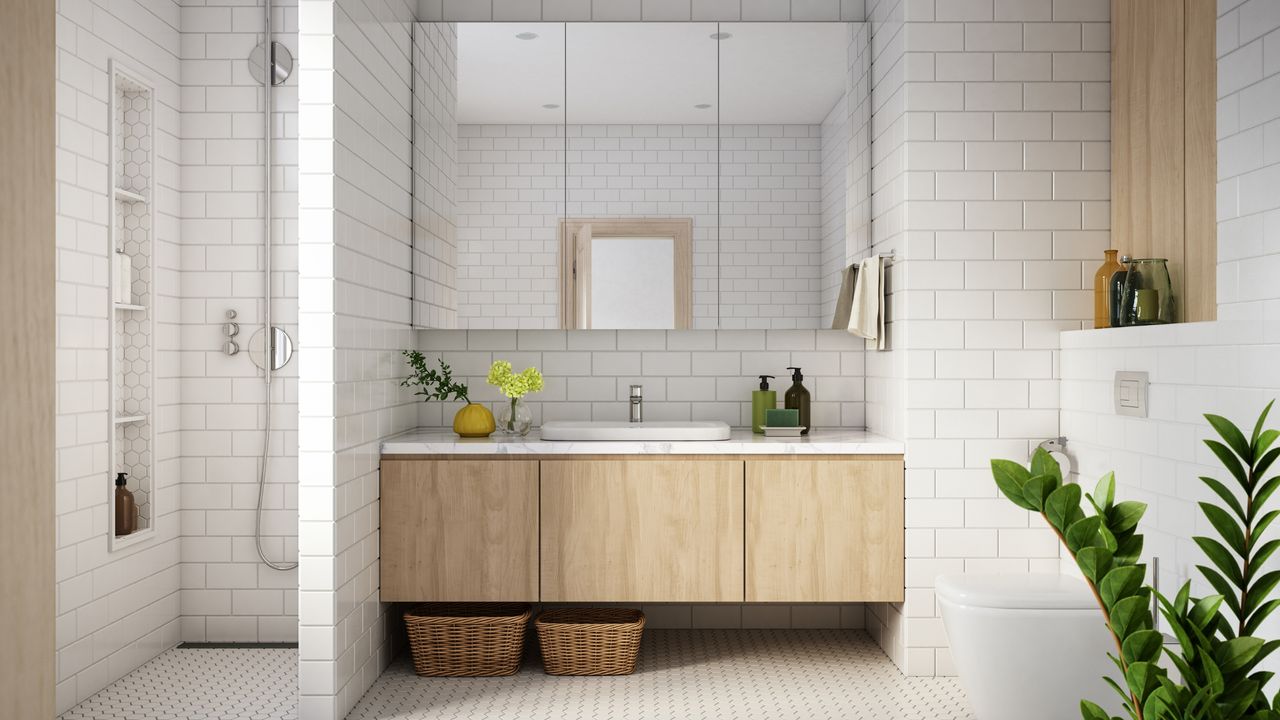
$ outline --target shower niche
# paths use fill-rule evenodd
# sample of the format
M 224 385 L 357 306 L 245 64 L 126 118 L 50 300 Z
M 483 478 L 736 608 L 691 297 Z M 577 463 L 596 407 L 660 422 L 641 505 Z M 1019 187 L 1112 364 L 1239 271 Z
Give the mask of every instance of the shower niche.
M 154 341 L 154 138 L 155 99 L 153 86 L 141 75 L 113 60 L 109 65 L 110 97 L 109 149 L 111 186 L 108 300 L 111 323 L 109 363 L 111 422 L 109 437 L 110 474 L 108 478 L 110 506 L 108 537 L 113 550 L 132 545 L 154 535 L 155 518 Z M 117 489 L 118 474 L 125 473 L 125 490 L 133 496 L 132 509 Z

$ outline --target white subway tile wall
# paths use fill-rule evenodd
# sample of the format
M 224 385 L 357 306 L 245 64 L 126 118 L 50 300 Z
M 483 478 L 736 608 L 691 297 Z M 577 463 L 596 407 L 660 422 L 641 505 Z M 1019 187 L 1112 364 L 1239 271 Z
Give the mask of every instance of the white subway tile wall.
M 493 21 L 498 22 L 537 20 L 552 21 L 794 21 L 861 21 L 865 19 L 867 0 L 417 0 L 417 16 L 419 20 L 429 22 Z
M 179 263 L 181 92 L 181 9 L 177 2 L 115 3 L 81 1 L 59 3 L 56 32 L 58 70 L 56 92 L 57 273 L 56 282 L 57 351 L 56 490 L 56 707 L 60 713 L 179 642 L 180 588 L 179 548 L 180 416 L 177 349 L 181 338 Z M 154 266 L 156 329 L 156 441 L 153 486 L 160 514 L 153 539 L 110 553 L 108 546 L 112 461 L 107 455 L 112 416 L 108 403 L 108 336 L 112 323 L 108 283 L 112 253 L 108 240 L 111 173 L 108 168 L 108 62 L 117 59 L 154 83 L 155 162 L 151 199 L 155 203 Z
M 626 420 L 630 384 L 643 384 L 647 420 L 720 420 L 737 427 L 750 426 L 751 396 L 762 374 L 778 376 L 772 386 L 781 398 L 791 383 L 786 366 L 803 366 L 806 386 L 812 394 L 812 422 L 815 428 L 864 427 L 863 380 L 864 342 L 844 331 L 772 330 L 706 331 L 420 330 L 416 343 L 432 365 L 438 357 L 450 365 L 456 378 L 469 384 L 471 400 L 487 404 L 495 413 L 506 399 L 484 381 L 492 361 L 510 360 L 517 370 L 537 366 L 545 377 L 544 391 L 527 397 L 536 424 L 550 420 Z M 447 428 L 461 403 L 418 403 L 418 425 Z M 405 376 L 408 369 L 399 361 L 396 371 Z
M 457 256 L 459 325 L 464 329 L 553 329 L 558 327 L 558 221 L 566 214 L 579 218 L 637 217 L 690 218 L 693 222 L 693 312 L 695 329 L 816 328 L 823 309 L 819 304 L 822 179 L 820 125 L 732 125 L 719 128 L 713 125 L 465 125 L 458 127 Z M 829 199 L 845 204 L 843 176 Z M 562 182 L 568 160 L 568 194 Z M 568 157 L 563 150 L 565 131 L 568 135 Z M 721 163 L 714 162 L 719 145 Z
M 378 601 L 378 464 L 381 439 L 416 424 L 416 410 L 407 392 L 400 388 L 400 349 L 410 346 L 411 139 L 410 92 L 413 4 L 348 0 L 301 0 L 299 38 L 302 76 L 299 87 L 299 259 L 300 347 L 299 356 L 299 665 L 299 718 L 333 720 L 344 717 L 387 665 L 390 655 L 385 605 Z
M 263 8 L 224 0 L 211 0 L 199 7 L 183 7 L 182 65 L 181 270 L 181 346 L 175 347 L 181 397 L 182 641 L 280 642 L 297 640 L 297 571 L 275 571 L 260 563 L 253 538 L 258 475 L 263 447 L 265 385 L 261 374 L 245 352 L 229 357 L 221 351 L 227 310 L 236 310 L 240 348 L 247 350 L 249 338 L 263 326 L 263 128 L 261 84 L 250 75 L 246 58 L 262 38 Z M 271 265 L 272 320 L 297 340 L 297 99 L 298 71 L 272 93 L 271 188 L 272 192 Z M 297 556 L 297 361 L 273 374 L 270 442 L 262 528 L 264 552 L 276 562 L 292 562 Z M 272 0 L 274 37 L 297 55 L 297 0 Z
M 1280 171 L 1280 16 L 1273 1 L 1220 2 L 1217 26 L 1218 80 L 1218 321 L 1208 323 L 1065 333 L 1062 342 L 1062 426 L 1085 486 L 1107 471 L 1116 471 L 1119 495 L 1150 504 L 1144 520 L 1145 557 L 1161 557 L 1161 587 L 1168 590 L 1192 579 L 1194 593 L 1211 592 L 1193 567 L 1205 560 L 1190 536 L 1214 534 L 1195 503 L 1216 500 L 1197 478 L 1203 475 L 1225 479 L 1226 473 L 1202 441 L 1215 435 L 1201 414 L 1221 414 L 1243 426 L 1250 427 L 1265 404 L 1280 395 L 1280 296 L 1273 279 L 1280 266 L 1280 195 L 1275 192 Z M 1112 390 L 1115 371 L 1149 372 L 1149 418 L 1120 417 L 1114 413 Z M 1273 638 L 1280 628 L 1273 619 L 1259 633 Z
M 1021 572 L 1059 567 L 1053 537 L 999 497 L 986 468 L 991 457 L 1025 458 L 1039 441 L 1058 435 L 1058 340 L 1061 330 L 1078 330 L 1091 315 L 1090 277 L 1109 242 L 1109 3 L 977 2 L 960 3 L 907 2 L 904 59 L 906 150 L 901 181 L 905 210 L 894 287 L 895 352 L 900 353 L 906 385 L 902 431 L 907 443 L 908 596 L 903 664 L 909 675 L 953 673 L 932 590 L 938 573 L 974 571 Z M 869 418 L 874 419 L 875 383 L 868 379 Z M 869 377 L 878 364 L 869 359 Z

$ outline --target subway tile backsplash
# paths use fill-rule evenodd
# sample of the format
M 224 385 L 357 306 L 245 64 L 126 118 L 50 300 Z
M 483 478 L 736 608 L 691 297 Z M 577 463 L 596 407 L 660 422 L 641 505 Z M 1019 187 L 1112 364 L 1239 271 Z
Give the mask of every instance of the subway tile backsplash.
M 627 398 L 630 384 L 644 385 L 646 420 L 722 420 L 734 426 L 750 426 L 751 392 L 757 388 L 759 374 L 775 375 L 770 387 L 778 392 L 779 405 L 791 382 L 787 365 L 803 367 L 805 385 L 812 395 L 812 420 L 815 427 L 865 427 L 864 388 L 864 341 L 843 331 L 823 330 L 420 330 L 417 345 L 433 364 L 437 356 L 450 365 L 456 378 L 468 383 L 472 400 L 485 403 L 496 411 L 504 399 L 484 381 L 493 360 L 508 360 L 519 370 L 531 365 L 539 368 L 545 377 L 544 391 L 528 397 L 536 425 L 548 420 L 626 420 L 628 412 Z M 448 426 L 460 403 L 427 402 L 419 404 L 419 424 L 426 427 Z

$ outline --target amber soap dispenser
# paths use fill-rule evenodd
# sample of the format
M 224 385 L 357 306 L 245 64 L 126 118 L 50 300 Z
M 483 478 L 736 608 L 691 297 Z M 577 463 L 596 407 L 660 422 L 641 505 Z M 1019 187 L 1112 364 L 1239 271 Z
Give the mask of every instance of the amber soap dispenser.
M 801 367 L 788 367 L 787 369 L 793 371 L 792 376 L 793 384 L 786 392 L 784 396 L 784 408 L 789 409 L 797 409 L 799 414 L 799 424 L 802 428 L 801 435 L 807 435 L 811 429 L 810 422 L 810 392 L 802 385 L 803 377 Z

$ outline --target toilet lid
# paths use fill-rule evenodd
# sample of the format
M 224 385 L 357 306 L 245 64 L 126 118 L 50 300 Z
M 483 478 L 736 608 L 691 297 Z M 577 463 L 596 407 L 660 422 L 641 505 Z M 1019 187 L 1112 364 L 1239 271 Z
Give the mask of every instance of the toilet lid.
M 938 576 L 935 584 L 937 596 L 958 605 L 992 608 L 1021 609 L 1097 609 L 1097 602 L 1086 584 L 1081 579 L 1057 574 L 966 574 Z

